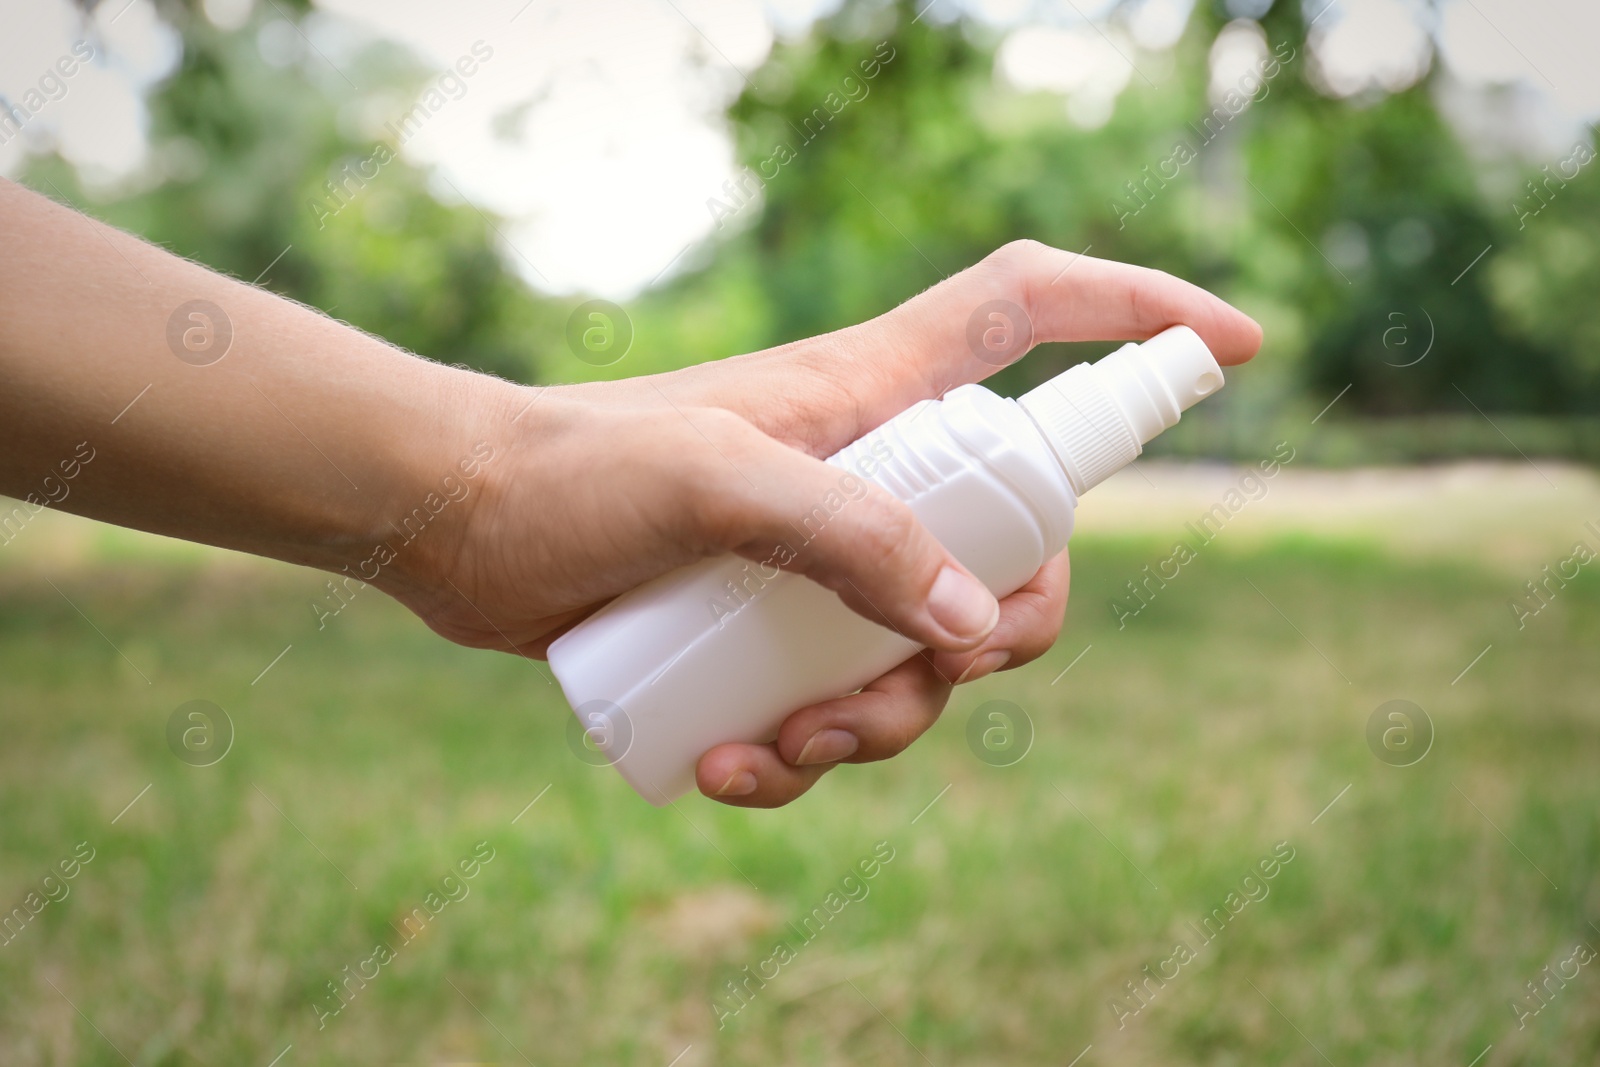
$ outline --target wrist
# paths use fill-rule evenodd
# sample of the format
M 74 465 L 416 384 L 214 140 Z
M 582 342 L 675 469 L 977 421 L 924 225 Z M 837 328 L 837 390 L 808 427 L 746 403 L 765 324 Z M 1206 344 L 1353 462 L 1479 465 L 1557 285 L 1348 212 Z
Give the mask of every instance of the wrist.
M 419 425 L 406 427 L 402 441 L 390 441 L 385 453 L 392 459 L 375 500 L 343 538 L 328 569 L 372 585 L 409 603 L 448 591 L 451 583 L 460 584 L 460 562 L 471 532 L 491 495 L 491 472 L 505 461 L 517 413 L 538 390 L 516 386 L 495 377 L 429 364 L 435 373 L 423 385 L 430 399 Z

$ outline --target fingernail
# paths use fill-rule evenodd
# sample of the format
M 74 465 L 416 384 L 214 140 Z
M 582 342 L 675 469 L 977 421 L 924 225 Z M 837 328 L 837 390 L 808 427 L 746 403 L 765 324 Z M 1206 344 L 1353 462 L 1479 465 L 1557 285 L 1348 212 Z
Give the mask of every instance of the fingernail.
M 1011 652 L 1007 650 L 992 650 L 977 657 L 956 680 L 957 685 L 978 680 L 1002 668 L 1011 659 Z
M 999 617 L 999 605 L 994 596 L 976 579 L 954 567 L 946 566 L 939 574 L 929 594 L 927 605 L 929 612 L 938 623 L 955 636 L 962 638 L 977 638 L 987 635 L 995 626 Z
M 754 774 L 747 770 L 740 770 L 731 775 L 715 795 L 719 797 L 730 796 L 742 796 L 747 795 L 755 791 L 757 787 L 757 780 Z
M 857 737 L 848 731 L 837 729 L 824 729 L 813 735 L 806 743 L 795 762 L 795 766 L 803 766 L 837 762 L 855 753 L 860 745 Z

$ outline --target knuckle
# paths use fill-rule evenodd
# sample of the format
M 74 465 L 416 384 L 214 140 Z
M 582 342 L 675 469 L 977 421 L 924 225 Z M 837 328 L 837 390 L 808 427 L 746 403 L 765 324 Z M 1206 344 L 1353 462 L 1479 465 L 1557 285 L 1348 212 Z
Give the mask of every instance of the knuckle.
M 1046 246 L 1036 240 L 1024 238 L 1010 241 L 991 252 L 984 260 L 984 264 L 996 269 L 1002 273 L 1021 274 L 1031 262 L 1035 262 Z
M 907 750 L 921 735 L 922 731 L 908 718 L 900 719 L 896 726 L 891 729 L 889 737 L 890 755 L 898 755 Z
M 898 367 L 891 346 L 875 340 L 873 323 L 855 325 L 784 349 L 783 359 L 792 366 L 797 381 L 805 385 L 772 397 L 773 405 L 782 407 L 788 416 L 778 421 L 781 439 L 795 444 L 811 455 L 825 455 L 837 449 L 837 436 L 832 432 L 836 426 L 859 426 L 865 419 L 865 399 L 873 394 L 879 385 L 889 386 Z
M 754 436 L 757 432 L 751 424 L 734 412 L 718 407 L 706 407 L 685 410 L 685 415 L 696 435 L 701 437 L 719 453 L 734 458 L 733 453 L 745 454 L 751 450 Z
M 868 760 L 874 762 L 895 757 L 906 751 L 919 735 L 920 731 L 915 730 L 904 716 L 897 715 L 883 716 L 876 727 L 871 743 L 866 752 L 859 754 L 866 756 Z
M 943 706 L 943 701 L 926 694 L 918 694 L 906 698 L 902 707 L 890 709 L 889 713 L 882 716 L 882 734 L 878 746 L 879 758 L 889 758 L 903 753 L 923 735 L 939 717 Z
M 1126 284 L 1127 313 L 1130 321 L 1141 326 L 1154 326 L 1159 315 L 1160 307 L 1159 295 L 1169 292 L 1176 281 L 1175 277 L 1165 271 L 1148 269 L 1130 274 Z
M 981 271 L 990 281 L 996 296 L 1020 306 L 1030 323 L 1035 320 L 1035 279 L 1041 272 L 1041 265 L 1047 262 L 1052 249 L 1038 241 L 1030 239 L 1018 239 L 1001 246 L 989 254 L 980 264 Z
M 752 541 L 759 526 L 759 517 L 746 496 L 730 481 L 707 478 L 691 489 L 685 498 L 689 505 L 689 522 L 693 537 L 698 542 L 694 547 L 702 554 L 718 554 L 736 551 Z
M 878 569 L 897 575 L 917 568 L 924 554 L 924 543 L 919 524 L 910 508 L 884 491 L 869 493 L 865 500 L 870 502 L 852 535 L 861 548 L 862 555 L 875 563 Z
M 757 511 L 748 483 L 740 475 L 741 464 L 748 464 L 753 450 L 748 434 L 754 430 L 738 416 L 720 409 L 685 410 L 686 419 L 671 415 L 676 422 L 675 430 L 658 438 L 666 445 L 660 452 L 676 494 L 684 503 L 691 529 L 710 547 L 726 550 L 739 546 L 747 537 Z
M 1012 661 L 1007 666 L 1015 666 L 1034 660 L 1046 653 L 1057 642 L 1063 627 L 1064 618 L 1058 613 L 1042 610 L 1020 631 L 1014 644 Z

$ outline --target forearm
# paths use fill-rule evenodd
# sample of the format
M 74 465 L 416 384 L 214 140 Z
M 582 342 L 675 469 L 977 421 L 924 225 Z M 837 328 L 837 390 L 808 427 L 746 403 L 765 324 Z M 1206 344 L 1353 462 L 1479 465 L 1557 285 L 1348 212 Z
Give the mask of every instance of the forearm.
M 0 183 L 0 492 L 119 524 L 327 568 L 362 560 L 449 474 L 481 438 L 478 423 L 512 404 L 512 386 L 413 357 L 299 305 L 197 266 L 7 182 Z M 180 307 L 205 300 L 222 311 L 193 318 Z

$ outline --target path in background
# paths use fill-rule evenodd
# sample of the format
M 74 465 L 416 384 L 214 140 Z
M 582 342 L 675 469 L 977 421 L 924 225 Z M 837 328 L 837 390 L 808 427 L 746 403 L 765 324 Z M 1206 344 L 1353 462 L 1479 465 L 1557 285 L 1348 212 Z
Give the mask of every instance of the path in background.
M 1077 530 L 1098 536 L 1179 534 L 1236 488 L 1248 502 L 1226 521 L 1226 542 L 1235 547 L 1288 535 L 1369 542 L 1401 556 L 1459 560 L 1519 575 L 1535 570 L 1583 536 L 1583 523 L 1600 520 L 1600 476 L 1585 468 L 1541 460 L 1536 464 L 1473 463 L 1431 467 L 1324 470 L 1286 466 L 1256 489 L 1240 482 L 1251 470 L 1233 465 L 1153 461 L 1122 472 L 1086 496 L 1077 514 Z
M 1287 466 L 1255 488 L 1240 481 L 1254 469 L 1228 464 L 1151 461 L 1126 469 L 1086 496 L 1077 516 L 1077 531 L 1098 537 L 1176 537 L 1237 488 L 1246 502 L 1227 521 L 1226 543 L 1236 548 L 1287 535 L 1370 542 L 1403 557 L 1459 560 L 1519 575 L 1535 570 L 1583 536 L 1583 523 L 1600 520 L 1600 474 L 1585 468 L 1540 459 L 1534 464 L 1473 463 L 1431 467 L 1324 470 Z M 122 558 L 200 559 L 220 566 L 250 565 L 246 556 L 85 521 L 72 515 L 46 511 L 36 516 L 7 544 L 0 538 L 0 567 L 26 562 L 63 566 Z

